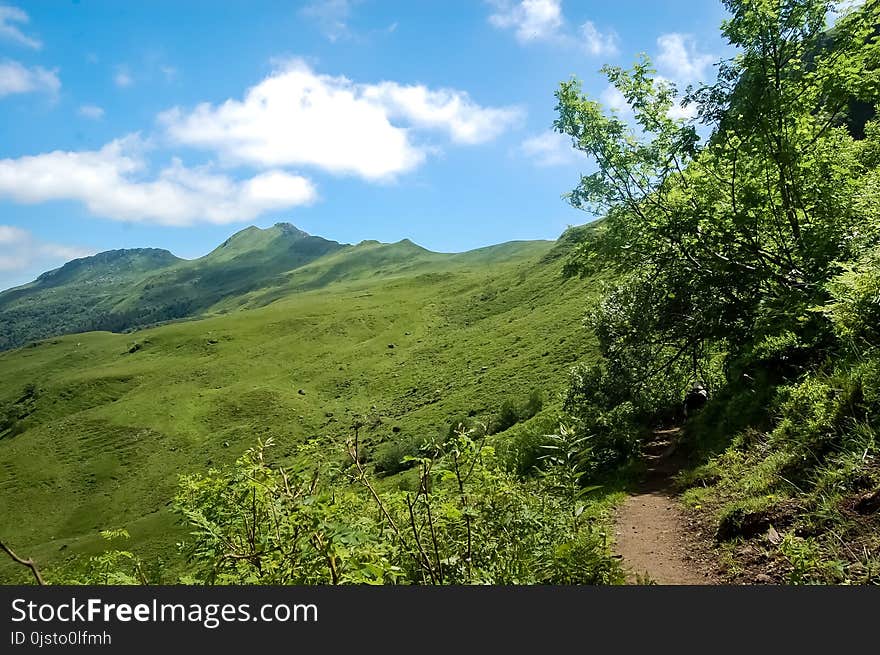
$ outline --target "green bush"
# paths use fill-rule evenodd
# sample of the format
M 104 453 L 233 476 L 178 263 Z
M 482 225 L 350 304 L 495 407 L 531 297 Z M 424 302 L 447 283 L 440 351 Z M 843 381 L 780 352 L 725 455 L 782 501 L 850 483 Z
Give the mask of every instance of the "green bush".
M 516 405 L 513 401 L 508 399 L 503 402 L 494 421 L 492 429 L 494 433 L 503 432 L 518 423 L 520 419 L 520 414 Z
M 392 475 L 408 469 L 415 465 L 406 459 L 418 455 L 423 442 L 415 436 L 403 437 L 398 435 L 394 441 L 380 444 L 373 455 L 372 460 L 375 472 L 387 475 Z
M 539 389 L 533 389 L 524 403 L 520 405 L 512 399 L 505 399 L 501 405 L 495 418 L 490 427 L 492 434 L 504 432 L 520 422 L 529 420 L 535 416 L 543 409 L 544 403 L 543 395 Z M 465 422 L 465 427 L 472 427 Z M 451 428 L 458 428 L 454 424 Z
M 326 455 L 321 444 L 305 446 L 300 465 L 286 470 L 266 462 L 270 440 L 244 453 L 232 468 L 183 477 L 173 507 L 190 526 L 190 539 L 182 545 L 190 566 L 180 582 L 187 584 L 548 584 L 607 584 L 623 582 L 619 563 L 610 556 L 603 535 L 595 531 L 569 495 L 539 479 L 521 481 L 501 467 L 492 448 L 462 432 L 428 457 L 414 458 L 415 486 L 407 490 L 379 491 L 356 453 L 361 449 L 356 439 L 347 444 L 351 464 L 341 467 Z M 112 551 L 92 559 L 86 573 L 76 582 L 131 584 L 145 581 L 142 562 L 130 552 Z M 554 464 L 546 480 L 566 480 L 565 461 Z

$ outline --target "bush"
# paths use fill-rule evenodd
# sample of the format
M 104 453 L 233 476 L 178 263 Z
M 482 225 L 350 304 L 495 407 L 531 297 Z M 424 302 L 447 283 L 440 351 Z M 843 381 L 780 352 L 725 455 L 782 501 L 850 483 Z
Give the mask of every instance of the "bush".
M 520 419 L 520 414 L 514 402 L 508 399 L 503 402 L 498 412 L 498 414 L 493 424 L 492 431 L 495 433 L 503 432 L 518 423 Z
M 841 338 L 861 351 L 867 349 L 880 347 L 880 248 L 876 248 L 864 255 L 858 260 L 845 266 L 843 272 L 831 280 L 827 287 L 833 299 L 821 309 L 832 322 L 837 333 Z
M 522 405 L 518 405 L 513 399 L 506 399 L 501 405 L 494 421 L 491 426 L 491 433 L 495 434 L 506 431 L 518 423 L 532 418 L 540 412 L 543 408 L 544 401 L 542 392 L 537 389 L 533 389 L 530 393 L 527 400 Z M 466 427 L 472 427 L 466 424 Z
M 538 479 L 523 482 L 500 467 L 492 448 L 462 432 L 429 457 L 415 459 L 415 487 L 409 491 L 379 490 L 356 455 L 360 448 L 356 439 L 347 444 L 351 464 L 342 468 L 326 455 L 326 444 L 309 443 L 303 447 L 301 465 L 286 470 L 267 463 L 265 455 L 271 440 L 248 451 L 229 469 L 182 477 L 174 508 L 190 526 L 191 540 L 181 545 L 189 561 L 188 573 L 179 580 L 186 584 L 363 584 L 392 583 L 433 584 L 604 584 L 621 582 L 623 577 L 617 561 L 609 555 L 603 535 L 595 532 L 579 506 Z M 130 584 L 145 580 L 140 560 L 132 553 L 112 551 L 94 559 L 84 582 Z M 547 479 L 566 479 L 565 471 L 557 471 Z
M 563 417 L 557 412 L 546 411 L 525 422 L 519 424 L 510 429 L 493 441 L 497 456 L 505 469 L 512 472 L 521 477 L 535 472 L 539 467 L 541 458 L 547 453 L 545 447 L 550 441 L 550 437 L 558 428 Z
M 544 408 L 544 398 L 542 392 L 537 389 L 532 389 L 528 398 L 520 413 L 520 420 L 527 420 L 537 415 Z
M 387 475 L 392 475 L 411 468 L 415 464 L 411 461 L 404 461 L 410 457 L 415 457 L 424 443 L 416 437 L 401 437 L 394 441 L 381 444 L 376 450 L 372 458 L 375 472 Z

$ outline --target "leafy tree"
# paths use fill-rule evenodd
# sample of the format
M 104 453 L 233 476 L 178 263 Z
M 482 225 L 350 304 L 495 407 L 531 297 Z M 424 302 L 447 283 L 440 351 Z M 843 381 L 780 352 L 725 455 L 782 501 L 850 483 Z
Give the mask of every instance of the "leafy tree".
M 584 177 L 568 198 L 577 207 L 607 214 L 599 232 L 579 247 L 569 269 L 584 274 L 611 263 L 624 278 L 593 307 L 589 318 L 602 350 L 602 382 L 613 402 L 630 401 L 641 418 L 657 415 L 679 395 L 687 382 L 711 378 L 713 366 L 749 357 L 756 345 L 782 332 L 795 333 L 821 359 L 834 342 L 829 323 L 812 309 L 828 301 L 827 283 L 840 269 L 838 265 L 877 243 L 877 205 L 864 199 L 876 185 L 876 128 L 868 124 L 869 141 L 857 141 L 846 127 L 846 110 L 853 99 L 875 103 L 878 97 L 878 2 L 872 2 L 841 19 L 829 34 L 824 20 L 832 3 L 817 0 L 725 0 L 730 16 L 721 30 L 739 54 L 719 64 L 716 83 L 687 91 L 681 103 L 698 107 L 698 116 L 711 137 L 702 145 L 695 124 L 672 114 L 678 95 L 674 85 L 658 79 L 644 56 L 630 71 L 608 66 L 603 71 L 632 107 L 632 124 L 585 95 L 576 79 L 559 85 L 556 130 L 571 137 L 574 146 L 595 158 L 597 171 Z

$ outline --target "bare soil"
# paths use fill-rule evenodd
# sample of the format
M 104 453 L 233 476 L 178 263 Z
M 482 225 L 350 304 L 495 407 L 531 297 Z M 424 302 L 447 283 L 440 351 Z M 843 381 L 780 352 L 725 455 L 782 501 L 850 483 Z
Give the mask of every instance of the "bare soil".
M 652 440 L 644 446 L 643 456 L 648 466 L 643 480 L 639 483 L 631 496 L 618 508 L 616 520 L 616 552 L 621 558 L 631 584 L 654 583 L 664 585 L 701 585 L 718 584 L 722 582 L 711 545 L 704 537 L 696 520 L 689 518 L 674 493 L 672 479 L 682 463 L 676 453 L 675 440 L 679 432 L 678 428 L 656 431 Z

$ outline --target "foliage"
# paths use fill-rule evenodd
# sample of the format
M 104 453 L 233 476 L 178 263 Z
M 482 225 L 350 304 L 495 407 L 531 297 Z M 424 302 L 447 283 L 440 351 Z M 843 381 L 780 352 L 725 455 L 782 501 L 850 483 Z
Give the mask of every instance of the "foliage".
M 265 459 L 270 443 L 262 443 L 247 452 L 230 471 L 183 477 L 175 506 L 192 528 L 191 540 L 185 545 L 190 568 L 184 582 L 210 584 L 344 584 L 407 583 L 428 584 L 607 583 L 621 580 L 617 564 L 608 554 L 603 538 L 592 529 L 591 521 L 584 519 L 584 505 L 573 506 L 574 499 L 536 481 L 520 482 L 497 465 L 492 450 L 462 431 L 451 441 L 416 459 L 419 475 L 416 492 L 378 491 L 356 454 L 360 450 L 357 437 L 349 443 L 351 466 L 342 468 L 322 460 L 318 447 L 309 450 L 307 460 L 318 464 L 295 469 L 272 467 Z M 554 462 L 549 475 L 563 478 L 567 461 Z
M 677 118 L 678 89 L 657 77 L 645 57 L 628 70 L 606 66 L 605 74 L 630 105 L 632 118 L 605 110 L 572 79 L 559 85 L 556 128 L 595 160 L 596 168 L 568 196 L 574 206 L 606 215 L 600 227 L 574 250 L 566 269 L 585 276 L 611 264 L 621 276 L 590 309 L 586 322 L 598 339 L 601 360 L 572 371 L 566 405 L 578 434 L 589 441 L 585 457 L 598 469 L 614 466 L 638 452 L 640 436 L 659 423 L 676 420 L 676 406 L 691 383 L 704 382 L 711 394 L 708 408 L 685 426 L 692 453 L 710 461 L 681 481 L 702 485 L 687 492 L 693 504 L 714 506 L 722 538 L 754 538 L 773 516 L 785 534 L 773 548 L 790 572 L 788 582 L 876 582 L 876 520 L 869 515 L 853 518 L 853 500 L 876 487 L 880 300 L 880 208 L 878 197 L 880 126 L 873 118 L 880 94 L 880 2 L 868 2 L 841 15 L 831 29 L 825 22 L 834 3 L 821 0 L 724 0 L 729 15 L 721 31 L 737 54 L 718 64 L 717 81 L 686 90 L 680 104 L 695 111 L 695 120 Z
M 830 298 L 822 310 L 831 321 L 837 334 L 855 352 L 867 354 L 880 348 L 880 249 L 873 249 L 864 254 L 856 260 L 843 265 L 843 271 L 831 279 L 827 285 Z
M 519 422 L 520 418 L 518 410 L 515 404 L 510 399 L 506 399 L 502 404 L 498 412 L 493 428 L 494 432 L 502 432 Z
M 333 475 L 328 467 L 322 466 L 313 471 L 274 469 L 264 459 L 269 440 L 246 452 L 229 476 L 215 470 L 205 475 L 184 476 L 174 507 L 192 527 L 191 541 L 185 545 L 190 566 L 185 580 L 192 583 L 211 584 L 276 584 L 371 583 L 394 582 L 401 573 L 392 563 L 394 546 L 379 539 L 375 523 L 362 515 L 363 505 L 353 495 L 334 489 L 323 481 L 323 475 Z
M 508 398 L 503 401 L 491 426 L 491 433 L 497 433 L 504 432 L 518 423 L 529 420 L 536 415 L 543 409 L 544 403 L 543 395 L 539 389 L 532 389 L 526 401 L 521 405 L 517 403 L 512 399 Z M 453 431 L 457 429 L 457 425 L 452 426 Z
M 104 527 L 124 527 L 132 533 L 128 548 L 150 563 L 161 557 L 169 581 L 186 570 L 175 544 L 186 534 L 166 503 L 176 494 L 178 475 L 229 466 L 258 438 L 275 440 L 274 459 L 290 467 L 303 443 L 319 437 L 336 456 L 352 415 L 371 415 L 362 432 L 364 452 L 372 466 L 379 458 L 394 468 L 427 440 L 447 438 L 451 427 L 463 421 L 490 424 L 505 398 L 524 406 L 532 389 L 545 389 L 547 416 L 558 414 L 563 373 L 576 359 L 591 354 L 590 339 L 571 318 L 581 311 L 585 283 L 559 279 L 560 261 L 543 261 L 552 242 L 522 242 L 453 255 L 429 253 L 411 244 L 363 244 L 314 261 L 280 286 L 228 298 L 228 313 L 151 328 L 132 335 L 101 332 L 61 337 L 25 349 L 0 353 L 0 408 L 16 404 L 27 382 L 35 383 L 38 393 L 13 437 L 0 435 L 0 480 L 5 502 L 0 503 L 3 538 L 20 545 L 47 570 L 99 553 L 105 546 L 97 531 Z M 416 476 L 413 463 L 400 473 L 383 473 L 382 486 L 394 488 Z M 494 300 L 479 300 L 487 280 L 498 290 Z M 0 557 L 0 581 L 15 573 Z M 20 521 L 22 506 L 41 520 Z M 327 282 L 314 290 L 297 289 L 320 280 Z M 528 429 L 532 422 L 523 420 L 510 430 Z M 539 436 L 555 429 L 551 424 L 536 429 Z M 134 341 L 143 345 L 135 354 L 128 353 Z
M 412 457 L 417 456 L 424 442 L 417 437 L 402 437 L 380 445 L 377 449 L 372 459 L 375 472 L 387 475 L 392 475 L 411 468 L 413 464 Z
M 89 558 L 82 572 L 64 575 L 64 574 L 53 580 L 53 584 L 90 585 L 135 585 L 148 584 L 148 580 L 144 565 L 140 558 L 130 551 L 113 549 L 104 551 L 100 554 Z M 102 539 L 109 543 L 130 539 L 130 534 L 124 529 L 101 530 L 100 535 Z
M 729 369 L 731 363 L 751 359 L 757 345 L 787 334 L 804 343 L 814 359 L 835 340 L 829 325 L 814 309 L 829 302 L 829 285 L 843 261 L 849 261 L 877 242 L 877 206 L 864 201 L 876 164 L 875 125 L 867 125 L 867 143 L 854 139 L 843 122 L 850 98 L 875 102 L 878 96 L 877 4 L 873 3 L 839 20 L 829 46 L 824 25 L 829 3 L 816 0 L 726 1 L 731 16 L 721 31 L 741 53 L 719 65 L 718 82 L 689 91 L 682 103 L 698 107 L 700 120 L 712 134 L 702 146 L 693 122 L 674 117 L 676 88 L 658 80 L 644 57 L 629 71 L 608 66 L 603 70 L 632 107 L 634 125 L 584 95 L 577 81 L 564 82 L 557 93 L 557 130 L 572 137 L 573 145 L 594 157 L 599 170 L 585 177 L 569 197 L 574 206 L 608 213 L 599 237 L 581 245 L 569 267 L 585 274 L 610 261 L 624 277 L 591 311 L 590 324 L 598 338 L 604 361 L 572 384 L 574 397 L 591 393 L 624 396 L 641 419 L 657 415 L 680 399 L 688 381 L 705 380 L 713 364 Z M 600 412 L 620 403 L 621 398 L 607 397 L 596 404 Z M 584 382 L 604 390 L 589 392 Z M 841 321 L 845 306 L 837 304 Z

